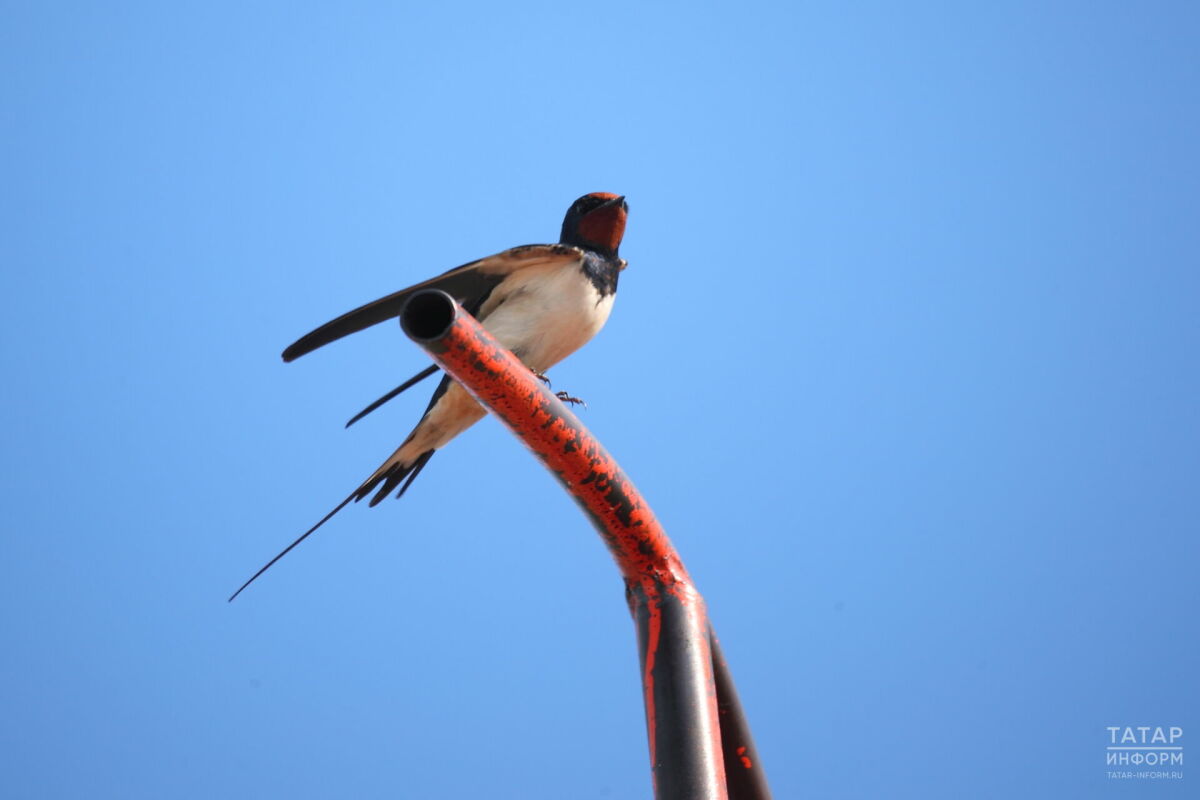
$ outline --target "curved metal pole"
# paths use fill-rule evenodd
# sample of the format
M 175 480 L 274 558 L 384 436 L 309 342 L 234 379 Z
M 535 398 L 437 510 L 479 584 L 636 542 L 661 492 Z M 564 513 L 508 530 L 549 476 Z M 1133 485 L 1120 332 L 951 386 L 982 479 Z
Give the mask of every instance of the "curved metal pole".
M 628 602 L 637 625 L 649 743 L 656 798 L 663 800 L 762 800 L 770 796 L 723 660 L 716 661 L 720 681 L 714 682 L 714 644 L 703 600 L 654 514 L 613 458 L 556 396 L 445 292 L 429 290 L 412 295 L 399 319 L 406 334 L 425 349 L 441 367 L 496 416 L 541 459 L 583 509 L 605 541 L 624 577 Z M 723 744 L 719 713 L 729 717 L 738 735 Z M 740 773 L 755 772 L 754 782 L 733 774 L 727 790 L 727 766 Z

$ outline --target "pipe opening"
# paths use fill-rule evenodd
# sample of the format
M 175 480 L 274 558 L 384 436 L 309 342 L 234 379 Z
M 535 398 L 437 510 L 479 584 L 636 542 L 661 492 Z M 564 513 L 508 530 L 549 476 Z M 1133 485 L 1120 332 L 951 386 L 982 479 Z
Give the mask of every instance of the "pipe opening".
M 410 297 L 400 314 L 400 323 L 403 330 L 410 338 L 420 341 L 430 341 L 438 339 L 445 334 L 455 320 L 456 314 L 456 303 L 446 292 L 435 289 L 427 289 L 416 293 Z

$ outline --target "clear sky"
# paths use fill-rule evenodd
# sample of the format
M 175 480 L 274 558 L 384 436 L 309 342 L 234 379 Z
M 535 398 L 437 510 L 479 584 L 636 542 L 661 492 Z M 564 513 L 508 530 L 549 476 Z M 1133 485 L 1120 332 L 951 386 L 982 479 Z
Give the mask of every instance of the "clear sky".
M 430 384 L 345 431 L 348 416 L 428 363 L 393 325 L 384 325 L 285 366 L 278 352 L 298 335 L 356 305 L 509 245 L 555 240 L 566 206 L 588 190 L 625 193 L 631 210 L 619 296 L 607 329 L 551 376 L 590 405 L 581 415 L 648 496 L 708 598 L 778 798 L 1196 797 L 1198 781 L 1106 778 L 1107 726 L 1179 726 L 1199 748 L 1200 438 L 1200 12 L 1194 2 L 319 4 L 5 2 L 0 13 L 0 260 L 6 305 L 0 350 L 4 381 L 0 795 L 16 798 L 631 798 L 651 795 L 634 638 L 615 568 L 582 515 L 545 471 L 496 422 L 486 419 L 437 457 L 402 501 L 349 508 L 230 605 L 224 598 L 266 559 L 327 511 L 389 454 L 423 410 Z

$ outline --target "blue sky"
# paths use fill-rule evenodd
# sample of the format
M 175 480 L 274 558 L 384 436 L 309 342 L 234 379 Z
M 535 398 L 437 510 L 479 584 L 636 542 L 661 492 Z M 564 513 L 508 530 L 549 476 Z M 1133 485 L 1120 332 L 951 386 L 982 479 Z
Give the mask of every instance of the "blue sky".
M 567 205 L 585 191 L 623 192 L 631 205 L 619 299 L 606 330 L 551 377 L 590 404 L 582 416 L 648 496 L 707 596 L 778 797 L 1194 797 L 1196 780 L 1107 779 L 1107 725 L 1173 725 L 1197 735 L 1197 683 L 1200 253 L 1200 14 L 1193 3 L 451 4 L 4 4 L 0 17 L 3 315 L 3 635 L 0 793 L 10 797 L 356 797 L 627 798 L 651 794 L 633 634 L 616 570 L 584 518 L 539 465 L 489 419 L 438 455 L 402 502 L 347 509 L 230 606 L 224 598 L 267 558 L 322 515 L 389 454 L 425 406 L 424 387 L 345 432 L 347 417 L 427 363 L 394 326 L 381 326 L 286 366 L 277 354 L 299 334 L 358 304 L 508 245 L 554 240 Z

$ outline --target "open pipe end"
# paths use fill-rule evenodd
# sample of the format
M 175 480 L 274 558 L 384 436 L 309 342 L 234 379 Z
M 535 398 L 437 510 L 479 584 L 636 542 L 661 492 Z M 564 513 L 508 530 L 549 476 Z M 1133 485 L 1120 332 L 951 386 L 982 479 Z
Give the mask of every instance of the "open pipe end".
M 413 294 L 400 312 L 400 325 L 407 336 L 418 342 L 429 342 L 437 340 L 446 334 L 456 318 L 457 305 L 454 299 L 446 292 L 436 289 L 426 289 Z

